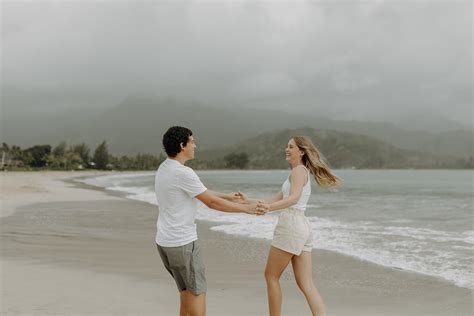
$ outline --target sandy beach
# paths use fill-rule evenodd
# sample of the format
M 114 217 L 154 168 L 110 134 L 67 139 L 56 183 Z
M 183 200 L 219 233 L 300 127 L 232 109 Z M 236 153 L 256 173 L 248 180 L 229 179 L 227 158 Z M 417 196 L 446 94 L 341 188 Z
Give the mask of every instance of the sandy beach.
M 113 194 L 81 184 L 71 182 L 70 178 L 96 175 L 98 172 L 5 172 L 0 174 L 1 188 L 1 208 L 0 213 L 1 315 L 178 315 L 178 294 L 175 284 L 162 265 L 154 243 L 155 227 L 158 210 L 154 205 L 128 200 L 118 194 Z M 381 266 L 329 251 L 313 250 L 313 268 L 316 284 L 326 303 L 327 315 L 473 315 L 473 292 L 437 278 Z M 266 291 L 263 274 L 269 241 L 241 238 L 213 231 L 211 223 L 198 221 L 199 239 L 203 247 L 208 281 L 207 315 L 267 315 Z M 311 315 L 306 303 L 296 286 L 290 269 L 283 276 L 282 285 L 284 294 L 283 315 Z

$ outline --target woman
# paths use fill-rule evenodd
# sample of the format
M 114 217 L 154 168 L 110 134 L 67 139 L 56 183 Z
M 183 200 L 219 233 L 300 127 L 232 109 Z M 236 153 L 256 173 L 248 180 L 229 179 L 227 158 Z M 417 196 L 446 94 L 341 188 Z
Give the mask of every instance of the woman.
M 286 159 L 291 167 L 291 173 L 282 186 L 282 190 L 272 199 L 263 202 L 263 208 L 269 211 L 283 210 L 279 215 L 267 261 L 265 275 L 267 286 L 269 310 L 271 316 L 281 315 L 282 295 L 279 279 L 291 260 L 297 285 L 305 296 L 313 315 L 321 316 L 325 314 L 324 303 L 312 280 L 312 237 L 310 224 L 304 213 L 311 191 L 310 176 L 311 174 L 319 185 L 325 187 L 335 187 L 340 185 L 341 180 L 333 174 L 328 166 L 324 163 L 318 150 L 308 137 L 300 136 L 291 138 L 286 148 Z M 256 200 L 250 200 L 243 193 L 239 192 L 241 199 L 247 203 Z

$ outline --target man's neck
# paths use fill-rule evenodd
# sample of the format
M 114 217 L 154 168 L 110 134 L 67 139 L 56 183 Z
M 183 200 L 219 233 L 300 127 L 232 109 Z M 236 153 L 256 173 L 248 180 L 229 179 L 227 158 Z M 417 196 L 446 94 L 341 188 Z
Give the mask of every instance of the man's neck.
M 171 158 L 173 157 L 169 157 L 167 158 L 173 160 L 177 161 L 183 165 L 185 165 L 185 162 L 189 159 L 187 159 L 182 155 L 176 155 L 178 156 Z

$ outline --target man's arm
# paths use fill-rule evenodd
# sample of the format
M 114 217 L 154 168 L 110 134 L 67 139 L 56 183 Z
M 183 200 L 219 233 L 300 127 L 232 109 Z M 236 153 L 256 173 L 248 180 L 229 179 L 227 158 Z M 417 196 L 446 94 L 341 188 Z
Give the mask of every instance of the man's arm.
M 196 196 L 196 198 L 206 205 L 208 207 L 217 210 L 225 212 L 231 212 L 246 213 L 251 214 L 262 215 L 266 213 L 266 211 L 261 210 L 258 208 L 256 203 L 248 204 L 241 204 L 228 201 L 220 197 L 212 191 L 206 189 L 206 191 Z
M 235 199 L 239 199 L 233 195 L 236 193 L 224 193 L 215 191 L 207 190 L 211 193 L 215 195 L 220 198 L 230 201 L 232 201 L 232 203 Z
M 234 199 L 237 198 L 236 201 L 239 201 L 239 203 L 266 203 L 268 204 L 279 201 L 283 199 L 283 194 L 280 190 L 274 197 L 266 199 L 252 199 L 247 197 L 247 195 L 241 192 L 234 193 L 235 196 Z

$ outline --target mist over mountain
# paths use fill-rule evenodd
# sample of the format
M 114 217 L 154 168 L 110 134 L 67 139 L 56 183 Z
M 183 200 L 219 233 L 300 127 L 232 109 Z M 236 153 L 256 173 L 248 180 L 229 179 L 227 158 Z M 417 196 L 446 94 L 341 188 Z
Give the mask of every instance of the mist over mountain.
M 197 152 L 196 160 L 191 162 L 193 167 L 210 168 L 225 167 L 226 156 L 234 154 L 246 154 L 248 158 L 248 168 L 259 169 L 283 169 L 288 167 L 288 163 L 285 159 L 285 149 L 289 140 L 294 136 L 303 135 L 310 137 L 320 152 L 324 160 L 333 168 L 366 168 L 385 169 L 408 168 L 461 168 L 472 167 L 472 156 L 462 160 L 452 156 L 444 156 L 416 151 L 403 150 L 385 142 L 367 136 L 345 132 L 330 130 L 323 130 L 306 127 L 295 129 L 285 129 L 261 134 L 233 145 L 213 150 Z
M 466 112 L 466 117 L 462 120 L 453 119 L 435 108 L 420 108 L 415 104 L 411 107 L 403 107 L 401 108 L 382 99 L 377 106 L 374 104 L 373 108 L 367 107 L 363 110 L 360 105 L 349 100 L 344 101 L 345 106 L 335 104 L 330 99 L 322 100 L 300 96 L 290 96 L 292 97 L 263 98 L 242 103 L 231 103 L 238 107 L 244 107 L 248 109 L 252 109 L 256 108 L 270 110 L 275 110 L 283 112 L 329 118 L 336 121 L 378 122 L 391 124 L 402 129 L 425 132 L 436 133 L 457 130 L 473 130 L 474 122 L 470 117 L 474 118 L 472 110 Z
M 441 155 L 464 157 L 473 154 L 473 131 L 459 129 L 435 133 L 402 129 L 392 123 L 378 122 L 342 121 L 329 119 L 314 113 L 287 113 L 280 111 L 251 109 L 243 107 L 222 107 L 207 105 L 195 101 L 172 97 L 158 97 L 154 95 L 134 95 L 126 98 L 119 104 L 104 111 L 96 107 L 72 108 L 62 111 L 29 111 L 19 106 L 5 106 L 2 114 L 1 141 L 22 146 L 30 146 L 36 144 L 56 144 L 62 141 L 73 143 L 85 142 L 94 147 L 103 140 L 107 140 L 112 152 L 118 154 L 135 154 L 139 152 L 159 153 L 161 149 L 161 138 L 168 127 L 175 125 L 183 125 L 192 129 L 196 138 L 199 150 L 206 150 L 228 146 L 269 131 L 291 128 L 307 127 L 353 133 L 368 136 L 390 144 L 401 149 L 421 151 Z

